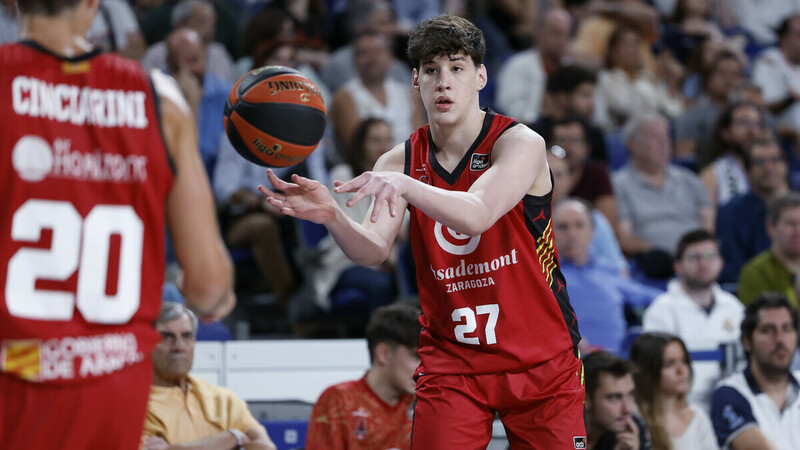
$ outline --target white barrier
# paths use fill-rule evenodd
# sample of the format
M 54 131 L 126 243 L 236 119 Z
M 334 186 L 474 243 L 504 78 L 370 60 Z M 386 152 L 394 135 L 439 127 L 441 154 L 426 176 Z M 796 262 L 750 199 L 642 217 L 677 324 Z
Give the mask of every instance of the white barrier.
M 369 367 L 369 359 L 366 341 L 362 339 L 339 339 L 335 340 L 273 340 L 251 341 L 197 342 L 195 350 L 195 359 L 191 374 L 228 388 L 248 402 L 271 401 L 301 401 L 313 404 L 325 388 L 336 383 L 361 378 Z

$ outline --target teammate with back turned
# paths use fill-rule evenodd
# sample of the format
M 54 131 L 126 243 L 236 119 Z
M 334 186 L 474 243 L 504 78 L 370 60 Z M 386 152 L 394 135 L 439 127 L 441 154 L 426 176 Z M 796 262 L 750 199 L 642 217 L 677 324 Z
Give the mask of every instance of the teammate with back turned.
M 5 122 L 0 135 L 0 240 L 0 448 L 51 449 L 138 449 L 152 373 L 150 353 L 159 338 L 152 325 L 160 309 L 165 260 L 164 222 L 168 223 L 178 260 L 184 271 L 183 291 L 190 305 L 207 318 L 223 317 L 233 307 L 232 266 L 217 229 L 212 196 L 197 147 L 197 132 L 190 112 L 174 81 L 160 74 L 149 79 L 136 62 L 93 50 L 84 38 L 101 0 L 18 0 L 21 17 L 21 42 L 0 47 L 0 115 Z
M 466 19 L 444 15 L 423 21 L 411 33 L 408 52 L 413 65 L 412 86 L 420 92 L 430 122 L 379 159 L 374 169 L 344 183 L 337 182 L 336 192 L 355 192 L 347 206 L 373 195 L 371 211 L 360 225 L 347 218 L 322 184 L 295 175 L 289 184 L 267 172 L 276 192 L 260 187 L 271 203 L 286 214 L 324 224 L 354 263 L 377 266 L 386 259 L 403 220 L 403 212 L 408 206 L 411 217 L 411 237 L 422 309 L 415 415 L 412 438 L 413 448 L 460 449 L 485 448 L 491 438 L 492 421 L 499 412 L 513 448 L 582 448 L 586 443 L 583 416 L 584 392 L 577 343 L 581 339 L 558 264 L 551 223 L 552 182 L 541 137 L 509 118 L 479 108 L 478 93 L 488 82 L 483 61 L 485 46 L 482 33 Z

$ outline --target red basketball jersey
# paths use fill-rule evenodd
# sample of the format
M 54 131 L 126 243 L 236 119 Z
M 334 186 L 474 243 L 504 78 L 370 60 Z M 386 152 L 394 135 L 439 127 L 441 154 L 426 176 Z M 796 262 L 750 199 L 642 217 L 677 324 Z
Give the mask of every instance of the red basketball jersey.
M 575 315 L 569 303 L 565 281 L 560 271 L 551 222 L 551 192 L 541 197 L 527 195 L 483 234 L 472 237 L 454 232 L 411 206 L 411 239 L 423 315 L 419 318 L 423 327 L 419 343 L 420 373 L 470 374 L 512 371 L 538 364 L 572 348 L 577 357 L 577 344 L 580 339 Z M 405 174 L 443 190 L 466 191 L 491 166 L 493 145 L 505 130 L 520 123 L 487 110 L 480 134 L 453 172 L 449 173 L 438 163 L 428 125 L 414 133 L 406 143 Z
M 137 62 L 109 54 L 95 52 L 71 59 L 60 58 L 31 42 L 0 46 L 0 115 L 5 123 L 0 129 L 0 190 L 3 194 L 0 214 L 0 372 L 39 382 L 73 382 L 106 375 L 143 360 L 159 339 L 152 325 L 160 309 L 165 257 L 165 199 L 174 178 L 161 131 L 153 86 Z

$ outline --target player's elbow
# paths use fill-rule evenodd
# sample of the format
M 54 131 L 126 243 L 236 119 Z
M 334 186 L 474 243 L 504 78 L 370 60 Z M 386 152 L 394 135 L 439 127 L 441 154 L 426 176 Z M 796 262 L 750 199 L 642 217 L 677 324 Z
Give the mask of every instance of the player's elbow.
M 351 260 L 355 263 L 362 266 L 379 266 L 385 262 L 389 257 L 391 248 L 387 247 L 388 248 L 379 248 L 377 251 L 368 253 L 369 254 L 355 255 L 351 256 Z
M 196 267 L 192 270 L 184 272 L 183 289 L 187 302 L 203 316 L 211 315 L 216 307 L 230 294 L 233 281 L 233 266 L 227 254 L 210 264 L 200 268 Z

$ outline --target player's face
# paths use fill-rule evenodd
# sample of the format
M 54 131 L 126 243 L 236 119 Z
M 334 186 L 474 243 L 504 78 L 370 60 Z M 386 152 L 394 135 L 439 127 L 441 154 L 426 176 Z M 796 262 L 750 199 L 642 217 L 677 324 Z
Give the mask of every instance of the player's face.
M 790 207 L 785 209 L 780 213 L 780 217 L 775 225 L 768 223 L 767 228 L 769 236 L 776 247 L 788 257 L 793 258 L 800 256 L 800 207 Z
M 420 363 L 420 359 L 415 350 L 402 345 L 396 345 L 390 352 L 388 369 L 391 376 L 392 386 L 399 392 L 407 394 L 415 394 L 416 384 L 413 378 L 414 373 Z
M 156 326 L 157 331 L 162 335 L 162 341 L 154 348 L 152 356 L 155 370 L 163 379 L 171 379 L 186 375 L 192 367 L 195 340 L 195 336 L 190 319 L 185 314 L 180 317 L 169 322 L 161 323 Z
M 750 340 L 743 339 L 745 349 L 750 353 L 750 362 L 759 366 L 763 374 L 783 374 L 788 372 L 797 346 L 797 331 L 794 326 L 789 310 L 783 307 L 778 307 L 760 310 L 758 322 Z
M 688 393 L 690 388 L 690 368 L 687 356 L 679 342 L 672 341 L 666 346 L 662 358 L 662 367 L 660 375 L 660 389 L 663 393 L 671 395 L 684 395 Z
M 722 269 L 723 261 L 719 252 L 718 245 L 713 241 L 705 241 L 692 244 L 686 247 L 681 259 L 676 261 L 675 268 L 676 273 L 680 279 L 684 281 L 690 289 L 694 290 L 705 289 L 709 288 L 717 279 Z
M 412 86 L 420 92 L 430 122 L 445 125 L 452 125 L 458 123 L 463 117 L 466 112 L 479 107 L 478 100 L 478 93 L 486 84 L 487 78 L 485 66 L 475 67 L 471 57 L 463 53 L 450 55 L 440 55 L 428 61 L 422 61 L 420 69 L 414 69 L 412 77 Z
M 571 203 L 556 208 L 553 214 L 553 225 L 555 232 L 555 239 L 558 250 L 560 256 L 568 260 L 578 262 L 583 261 L 588 257 L 589 249 L 591 244 L 593 231 L 591 220 L 585 209 Z
M 609 373 L 600 373 L 599 382 L 593 397 L 588 405 L 593 423 L 605 430 L 617 433 L 624 431 L 634 411 L 635 404 L 634 397 L 634 382 L 632 377 L 629 373 L 621 377 L 617 377 Z

